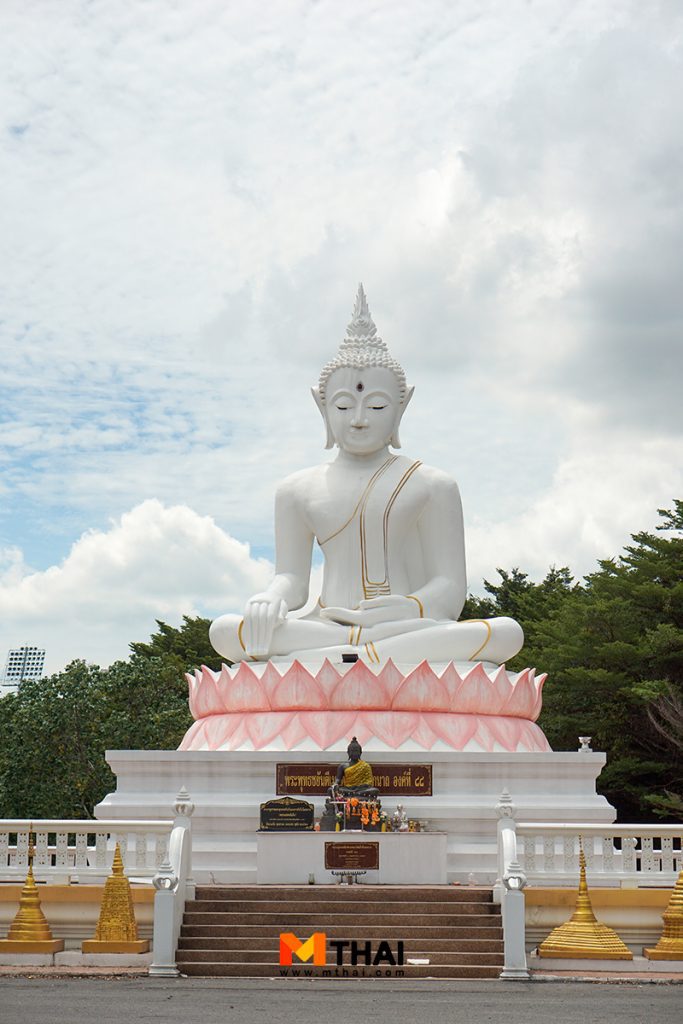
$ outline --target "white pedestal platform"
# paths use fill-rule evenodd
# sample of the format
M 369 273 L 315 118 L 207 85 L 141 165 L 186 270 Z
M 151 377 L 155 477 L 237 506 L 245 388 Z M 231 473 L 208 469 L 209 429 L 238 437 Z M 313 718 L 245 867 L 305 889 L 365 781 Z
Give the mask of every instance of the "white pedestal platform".
M 566 823 L 578 822 L 609 823 L 615 819 L 614 809 L 595 791 L 595 782 L 607 758 L 601 753 L 533 753 L 429 751 L 373 752 L 369 760 L 379 770 L 382 764 L 431 764 L 433 768 L 433 795 L 428 797 L 383 796 L 382 807 L 391 815 L 399 802 L 404 804 L 408 817 L 429 822 L 429 829 L 447 834 L 447 880 L 465 882 L 472 873 L 479 883 L 492 883 L 496 877 L 496 805 L 504 788 L 508 790 L 516 807 L 518 820 Z M 194 878 L 200 883 L 257 883 L 257 835 L 260 803 L 275 797 L 276 764 L 336 760 L 336 753 L 298 751 L 108 751 L 107 760 L 117 777 L 117 788 L 94 809 L 97 818 L 127 819 L 169 817 L 179 788 L 186 787 L 196 808 L 192 818 Z M 324 797 L 307 797 L 314 803 L 317 817 L 323 811 Z
M 257 834 L 257 884 L 304 884 L 309 882 L 309 875 L 313 875 L 316 884 L 338 883 L 340 879 L 325 867 L 325 844 L 339 842 L 346 843 L 379 843 L 379 870 L 367 870 L 362 879 L 366 884 L 423 885 L 446 884 L 447 836 L 443 833 L 303 832 L 264 833 Z

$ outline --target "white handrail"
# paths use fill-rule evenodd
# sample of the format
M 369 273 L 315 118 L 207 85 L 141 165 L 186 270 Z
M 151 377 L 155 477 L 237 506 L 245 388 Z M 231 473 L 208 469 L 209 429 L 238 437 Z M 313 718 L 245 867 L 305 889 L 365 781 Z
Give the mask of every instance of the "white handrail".
M 33 869 L 36 880 L 50 882 L 103 879 L 110 873 L 115 845 L 119 843 L 126 874 L 150 881 L 167 855 L 172 820 L 144 820 L 40 819 L 0 819 L 0 881 L 18 881 L 26 875 L 29 858 L 29 842 L 33 843 Z
M 154 903 L 153 958 L 148 974 L 158 976 L 177 976 L 176 953 L 186 900 L 194 898 L 194 884 L 192 873 L 191 816 L 195 808 L 184 786 L 178 795 L 175 805 L 176 815 L 171 833 L 168 858 L 152 880 L 156 890 Z
M 517 828 L 514 816 L 516 810 L 508 792 L 504 790 L 496 808 L 498 815 L 498 855 L 499 877 L 494 888 L 494 899 L 501 903 L 504 945 L 504 966 L 499 978 L 506 980 L 528 980 L 529 974 L 526 960 L 525 937 L 525 903 L 523 891 L 527 881 L 517 859 Z
M 581 838 L 586 858 L 588 876 L 603 885 L 618 885 L 624 882 L 640 885 L 672 886 L 683 866 L 683 824 L 661 825 L 631 823 L 617 824 L 572 823 L 567 824 L 520 822 L 516 829 L 520 860 L 529 879 L 537 884 L 574 884 L 578 875 L 579 836 Z

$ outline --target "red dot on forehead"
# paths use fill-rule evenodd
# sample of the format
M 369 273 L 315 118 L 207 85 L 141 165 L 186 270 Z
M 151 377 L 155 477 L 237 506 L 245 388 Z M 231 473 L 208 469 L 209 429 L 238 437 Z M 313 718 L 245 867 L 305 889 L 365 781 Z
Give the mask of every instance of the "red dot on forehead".
M 360 392 L 362 392 L 364 390 L 364 386 L 362 382 L 358 382 L 356 386 L 356 389 Z

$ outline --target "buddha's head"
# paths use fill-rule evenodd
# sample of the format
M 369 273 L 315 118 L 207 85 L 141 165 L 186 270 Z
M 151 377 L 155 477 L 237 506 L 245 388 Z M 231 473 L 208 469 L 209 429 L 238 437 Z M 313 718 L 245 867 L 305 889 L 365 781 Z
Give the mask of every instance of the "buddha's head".
M 347 748 L 347 754 L 350 760 L 357 761 L 361 758 L 362 752 L 361 746 L 356 737 L 354 736 L 349 744 Z
M 403 368 L 390 354 L 384 341 L 378 337 L 362 285 L 360 284 L 351 322 L 336 358 L 324 367 L 317 387 L 311 390 L 325 422 L 327 431 L 326 448 L 331 448 L 335 444 L 351 454 L 370 454 L 388 445 L 400 448 L 399 425 L 414 388 L 408 388 Z

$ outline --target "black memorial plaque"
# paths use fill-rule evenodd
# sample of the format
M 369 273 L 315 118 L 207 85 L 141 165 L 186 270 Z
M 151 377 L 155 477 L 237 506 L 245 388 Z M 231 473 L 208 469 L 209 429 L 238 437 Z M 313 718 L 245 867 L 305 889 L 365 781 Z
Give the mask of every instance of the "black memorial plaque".
M 314 808 L 313 804 L 303 800 L 298 800 L 291 797 L 284 797 L 264 802 L 260 806 L 260 831 L 298 831 L 313 830 L 314 816 Z
M 334 841 L 325 843 L 324 858 L 324 867 L 329 870 L 379 870 L 379 842 L 354 842 Z

